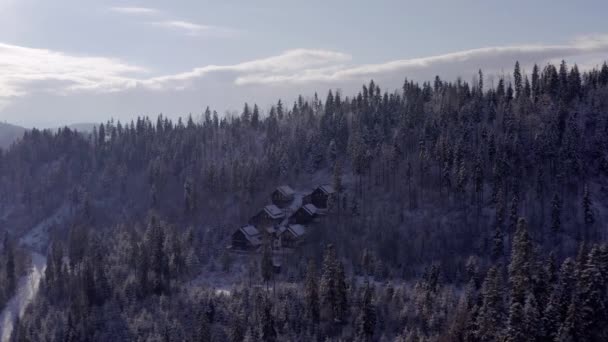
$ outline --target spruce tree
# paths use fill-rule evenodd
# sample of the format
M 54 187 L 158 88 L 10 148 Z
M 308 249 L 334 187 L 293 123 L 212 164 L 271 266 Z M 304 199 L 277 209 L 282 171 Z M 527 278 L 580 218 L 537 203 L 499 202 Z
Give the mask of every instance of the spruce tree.
M 309 260 L 308 266 L 306 274 L 305 287 L 306 312 L 310 321 L 314 324 L 318 323 L 319 319 L 319 290 L 317 282 L 316 266 L 313 260 Z
M 509 313 L 509 317 L 505 334 L 504 342 L 514 342 L 527 341 L 529 340 L 525 330 L 526 330 L 525 317 L 523 308 L 521 304 L 516 302 L 511 305 Z
M 522 81 L 522 75 L 520 69 L 520 65 L 518 61 L 516 61 L 513 74 L 514 83 L 515 91 L 515 97 L 519 99 L 522 95 L 523 84 Z
M 514 303 L 524 304 L 526 290 L 532 286 L 531 278 L 533 277 L 534 268 L 533 249 L 527 229 L 527 224 L 524 218 L 519 218 L 512 246 L 511 259 L 509 266 L 509 280 L 511 287 L 511 302 Z
M 481 342 L 487 342 L 496 341 L 500 338 L 505 316 L 504 311 L 503 289 L 501 283 L 499 270 L 495 267 L 491 267 L 488 271 L 482 287 L 481 293 L 482 303 L 477 317 L 475 333 L 476 338 Z
M 357 323 L 358 335 L 361 341 L 372 341 L 376 327 L 377 319 L 376 309 L 373 298 L 373 288 L 367 282 L 361 301 L 361 307 L 360 312 Z
M 595 220 L 592 208 L 592 203 L 590 195 L 589 188 L 587 184 L 585 184 L 584 189 L 583 200 L 582 205 L 583 207 L 584 221 L 587 226 L 589 226 L 593 224 Z
M 557 234 L 561 232 L 561 201 L 559 195 L 556 193 L 553 197 L 552 201 L 551 202 L 551 229 L 554 234 Z

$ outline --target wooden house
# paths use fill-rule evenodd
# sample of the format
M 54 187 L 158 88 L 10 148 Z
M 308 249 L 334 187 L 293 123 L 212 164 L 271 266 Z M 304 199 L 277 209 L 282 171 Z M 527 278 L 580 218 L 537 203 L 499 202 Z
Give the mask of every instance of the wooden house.
M 318 187 L 311 193 L 304 198 L 304 203 L 312 203 L 316 207 L 320 209 L 327 209 L 328 204 L 328 200 L 331 195 L 335 194 L 335 191 L 331 185 L 322 185 Z
M 279 208 L 275 205 L 267 205 L 258 213 L 249 220 L 249 224 L 252 225 L 263 228 L 272 227 L 279 225 L 285 218 L 285 213 Z
M 308 224 L 314 221 L 318 216 L 318 210 L 316 206 L 312 203 L 308 203 L 299 208 L 295 213 L 290 216 L 289 221 L 290 223 L 301 224 Z
M 303 243 L 306 235 L 306 227 L 302 225 L 298 224 L 291 224 L 287 226 L 282 231 L 280 237 L 281 242 L 281 246 L 285 248 L 294 248 Z
M 274 192 L 271 195 L 272 203 L 279 207 L 283 207 L 287 206 L 293 202 L 295 193 L 293 189 L 286 185 L 284 185 L 276 188 Z
M 249 251 L 256 250 L 262 245 L 262 241 L 263 237 L 259 230 L 255 227 L 251 225 L 247 225 L 240 228 L 232 234 L 232 249 L 238 250 Z

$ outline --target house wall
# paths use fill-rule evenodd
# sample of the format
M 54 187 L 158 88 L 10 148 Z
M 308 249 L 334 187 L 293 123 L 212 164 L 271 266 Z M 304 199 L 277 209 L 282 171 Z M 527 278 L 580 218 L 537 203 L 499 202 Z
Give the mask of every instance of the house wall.
M 238 249 L 245 250 L 250 248 L 251 247 L 243 232 L 239 230 L 232 235 L 232 244 L 233 248 Z

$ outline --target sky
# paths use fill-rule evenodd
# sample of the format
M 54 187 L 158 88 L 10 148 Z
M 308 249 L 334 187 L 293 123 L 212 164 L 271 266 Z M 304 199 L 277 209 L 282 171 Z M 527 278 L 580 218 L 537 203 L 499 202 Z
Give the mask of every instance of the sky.
M 480 67 L 487 76 L 486 84 L 491 86 L 493 79 L 510 73 L 517 59 L 528 72 L 534 63 L 543 64 L 564 60 L 585 69 L 600 65 L 608 56 L 608 0 L 573 1 L 553 0 L 519 1 L 436 0 L 418 1 L 305 0 L 210 1 L 104 0 L 0 0 L 0 121 L 31 127 L 53 127 L 76 123 L 105 121 L 109 119 L 127 121 L 139 115 L 199 116 L 208 105 L 222 115 L 239 112 L 245 103 L 257 103 L 264 112 L 280 98 L 286 103 L 292 103 L 298 95 L 311 96 L 317 91 L 322 99 L 330 88 L 351 96 L 372 79 L 389 93 L 400 87 L 406 77 L 418 81 L 432 80 L 437 74 L 446 79 L 472 80 Z

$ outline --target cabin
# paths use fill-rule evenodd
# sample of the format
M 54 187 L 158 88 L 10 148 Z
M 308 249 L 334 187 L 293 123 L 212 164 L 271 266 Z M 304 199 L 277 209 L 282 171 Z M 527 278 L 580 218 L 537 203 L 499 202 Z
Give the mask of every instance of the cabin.
M 262 236 L 258 229 L 252 225 L 248 225 L 240 228 L 232 235 L 232 249 L 239 250 L 248 251 L 257 250 L 262 244 Z
M 281 242 L 281 246 L 285 248 L 294 248 L 303 243 L 306 233 L 306 229 L 303 225 L 297 224 L 289 224 L 282 232 L 280 238 Z
M 311 193 L 304 198 L 304 203 L 311 203 L 319 209 L 327 209 L 328 205 L 328 200 L 331 195 L 335 194 L 335 191 L 331 185 L 322 185 L 317 188 Z
M 274 192 L 271 195 L 271 199 L 273 204 L 279 207 L 285 207 L 293 202 L 295 193 L 293 189 L 287 185 L 283 185 L 276 188 Z
M 285 213 L 279 208 L 275 205 L 266 205 L 260 212 L 254 216 L 249 220 L 249 224 L 264 228 L 269 227 L 273 227 L 279 225 L 283 221 L 285 217 Z
M 308 203 L 299 208 L 295 213 L 290 216 L 289 221 L 290 223 L 301 224 L 307 224 L 313 222 L 318 216 L 318 210 L 316 206 L 312 203 Z

